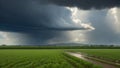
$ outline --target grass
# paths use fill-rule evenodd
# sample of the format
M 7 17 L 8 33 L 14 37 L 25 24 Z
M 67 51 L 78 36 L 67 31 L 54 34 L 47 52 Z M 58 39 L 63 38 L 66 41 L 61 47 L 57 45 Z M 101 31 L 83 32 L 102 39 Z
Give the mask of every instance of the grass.
M 116 63 L 120 63 L 120 56 L 119 52 L 120 54 L 120 49 L 79 49 L 75 50 L 69 50 L 75 52 L 80 52 L 88 55 L 89 56 L 101 59 L 108 61 L 115 62 Z
M 77 68 L 103 68 L 101 66 L 95 65 L 89 62 L 85 61 L 81 59 L 68 54 L 69 53 L 64 53 L 65 58 L 66 56 L 66 60 L 67 60 Z
M 62 51 L 60 50 L 0 50 L 0 66 L 3 68 L 72 68 L 72 66 L 62 58 L 63 56 L 61 55 Z
M 40 49 L 42 50 L 34 49 L 4 49 L 0 50 L 0 68 L 101 68 L 97 66 L 95 66 L 92 64 L 77 58 L 64 53 L 64 51 L 63 50 L 53 49 L 49 50 L 51 49 L 47 50 L 49 49 Z M 88 66 L 90 67 L 85 67 Z

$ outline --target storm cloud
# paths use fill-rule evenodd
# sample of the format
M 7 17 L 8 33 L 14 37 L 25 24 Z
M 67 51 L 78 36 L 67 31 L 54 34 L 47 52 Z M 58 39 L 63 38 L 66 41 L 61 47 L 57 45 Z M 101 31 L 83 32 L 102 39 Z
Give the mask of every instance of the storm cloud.
M 119 7 L 120 3 L 120 1 L 118 0 L 100 0 L 102 1 L 96 0 L 91 0 L 93 1 L 87 0 L 19 0 L 1 0 L 0 3 L 0 30 L 5 31 L 23 32 L 27 32 L 45 30 L 62 30 L 82 30 L 91 29 L 92 26 L 87 27 L 80 22 L 80 24 L 75 24 L 75 20 L 74 22 L 72 17 L 71 19 L 72 14 L 71 10 L 70 10 L 65 7 L 77 7 L 83 9 L 88 9 L 97 8 L 95 9 L 108 8 L 115 7 L 115 6 Z
M 92 30 L 95 28 L 90 25 L 83 22 L 79 21 L 78 20 L 76 17 L 74 18 L 75 15 L 72 14 L 79 10 L 77 9 L 74 11 L 73 12 L 70 8 L 56 5 L 53 4 L 49 4 L 39 3 L 40 2 L 36 0 L 33 1 L 33 0 L 0 0 L 0 30 L 2 31 L 9 32 L 22 33 L 27 35 L 27 37 L 24 36 L 24 39 L 25 37 L 26 41 L 30 41 L 25 43 L 30 44 L 39 44 L 46 43 L 52 40 L 52 39 L 57 40 L 59 38 L 58 42 L 59 41 L 65 41 L 69 40 L 69 37 L 67 32 L 65 31 L 82 30 Z M 19 39 L 22 36 L 18 36 Z M 42 1 L 42 0 L 40 1 L 41 3 Z M 5 36 L 4 38 L 6 38 Z
M 62 7 L 54 5 L 49 5 L 39 4 L 38 1 L 26 0 L 10 0 L 12 1 L 6 0 L 1 0 L 0 3 L 0 30 L 11 31 L 19 31 L 26 32 L 45 30 L 74 30 L 89 29 L 89 27 L 85 28 L 84 26 L 80 25 L 76 25 L 74 21 L 71 18 L 71 11 L 65 7 Z
M 63 6 L 76 7 L 87 10 L 90 9 L 94 8 L 95 9 L 102 9 L 116 7 L 120 7 L 120 0 L 43 0 L 46 2 L 58 5 Z
M 108 24 L 104 24 L 107 23 L 108 23 L 108 21 L 106 22 L 106 19 L 108 12 L 109 14 L 108 10 L 114 7 L 116 7 L 116 8 L 120 6 L 120 1 L 118 0 L 91 0 L 93 1 L 87 0 L 0 0 L 0 32 L 1 30 L 0 36 L 0 40 L 2 41 L 6 41 L 5 44 L 7 43 L 16 44 L 32 44 L 30 45 L 38 44 L 36 45 L 42 44 L 57 43 L 76 42 L 86 43 L 89 42 L 93 42 L 95 41 L 96 43 L 103 42 L 104 37 L 106 37 L 106 41 L 107 40 L 114 37 L 116 37 L 112 40 L 113 42 L 118 35 L 112 33 L 108 36 L 103 34 L 107 32 L 107 33 L 111 33 L 109 32 L 112 31 L 111 27 L 108 27 Z M 109 29 L 103 32 L 101 28 L 104 25 L 104 29 Z M 106 9 L 108 11 L 102 11 L 102 9 Z M 10 40 L 8 39 L 13 39 L 13 41 L 9 42 Z M 99 12 L 94 12 L 98 9 Z M 110 19 L 108 14 L 108 20 L 110 20 L 111 18 Z M 101 34 L 103 36 L 98 36 Z M 111 21 L 115 22 L 114 20 Z M 109 16 L 112 17 L 112 15 Z M 100 24 L 97 23 L 102 23 Z

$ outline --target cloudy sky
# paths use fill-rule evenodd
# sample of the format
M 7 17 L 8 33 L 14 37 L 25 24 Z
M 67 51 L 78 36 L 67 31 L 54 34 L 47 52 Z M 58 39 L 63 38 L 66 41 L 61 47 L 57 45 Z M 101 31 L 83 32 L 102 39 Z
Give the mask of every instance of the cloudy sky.
M 120 44 L 120 0 L 91 0 L 93 1 L 87 0 L 0 0 L 0 44 L 9 44 L 20 45 L 18 44 L 25 45 L 37 45 L 42 44 L 71 43 L 78 43 L 97 44 Z

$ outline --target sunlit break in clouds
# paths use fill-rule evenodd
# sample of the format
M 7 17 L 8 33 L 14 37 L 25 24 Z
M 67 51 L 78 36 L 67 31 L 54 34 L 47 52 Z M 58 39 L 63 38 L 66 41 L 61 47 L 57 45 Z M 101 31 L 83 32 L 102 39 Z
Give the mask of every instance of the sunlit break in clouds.
M 113 17 L 111 19 L 114 20 L 112 21 L 113 22 L 112 24 L 114 25 L 114 28 L 117 33 L 120 33 L 119 11 L 117 7 L 112 8 L 109 10 L 109 15 L 112 15 L 110 17 Z M 113 21 L 114 21 L 114 22 Z
M 86 24 L 81 21 L 79 17 L 78 19 L 79 12 L 78 14 L 79 9 L 76 7 L 65 7 L 71 11 L 71 18 L 74 23 L 76 26 L 80 26 L 87 29 L 93 30 L 96 29 L 89 24 Z
M 3 44 L 6 42 L 7 42 L 11 39 L 9 39 L 7 33 L 1 32 L 0 31 L 0 36 L 1 40 L 0 38 L 1 42 L 0 43 Z
M 26 40 L 27 36 L 25 36 L 25 34 L 16 33 L 12 32 L 6 32 L 0 31 L 0 45 L 6 44 L 9 45 L 15 45 L 15 44 L 19 45 L 27 43 L 27 38 Z M 25 39 L 25 37 L 26 37 L 26 38 Z

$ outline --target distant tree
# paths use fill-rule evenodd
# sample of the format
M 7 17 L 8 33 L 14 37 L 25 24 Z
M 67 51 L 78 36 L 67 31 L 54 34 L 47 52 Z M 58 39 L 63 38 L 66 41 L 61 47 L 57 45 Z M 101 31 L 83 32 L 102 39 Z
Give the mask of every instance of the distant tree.
M 2 44 L 1 46 L 8 46 L 6 44 Z

